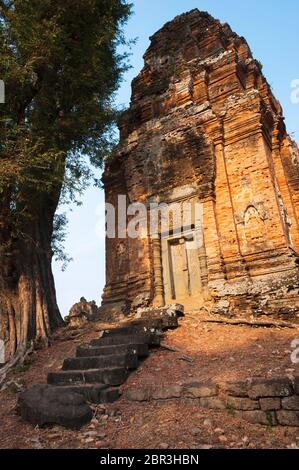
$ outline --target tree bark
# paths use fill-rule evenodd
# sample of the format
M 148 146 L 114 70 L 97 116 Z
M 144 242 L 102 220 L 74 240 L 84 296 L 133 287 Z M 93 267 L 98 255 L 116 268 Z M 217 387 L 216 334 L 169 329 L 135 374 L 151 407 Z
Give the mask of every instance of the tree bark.
M 4 340 L 5 348 L 5 362 L 11 361 L 21 352 L 25 352 L 31 341 L 44 345 L 48 345 L 48 339 L 52 331 L 64 324 L 57 304 L 55 287 L 51 264 L 52 260 L 51 242 L 53 233 L 53 220 L 58 201 L 58 194 L 55 198 L 39 201 L 26 224 L 22 229 L 22 234 L 15 238 L 9 227 L 0 226 L 0 242 L 5 246 L 6 242 L 10 242 L 10 249 L 0 253 L 0 339 Z M 3 220 L 4 214 L 0 214 L 0 221 Z

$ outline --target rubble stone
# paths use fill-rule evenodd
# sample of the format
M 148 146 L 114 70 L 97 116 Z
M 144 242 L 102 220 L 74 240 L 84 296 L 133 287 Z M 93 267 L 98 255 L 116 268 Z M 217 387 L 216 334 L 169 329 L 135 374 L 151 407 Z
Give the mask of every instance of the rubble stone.
M 70 310 L 69 315 L 65 318 L 65 322 L 72 327 L 79 327 L 89 321 L 98 321 L 98 316 L 99 310 L 95 302 L 95 301 L 88 302 L 83 296 L 78 303 L 74 304 Z

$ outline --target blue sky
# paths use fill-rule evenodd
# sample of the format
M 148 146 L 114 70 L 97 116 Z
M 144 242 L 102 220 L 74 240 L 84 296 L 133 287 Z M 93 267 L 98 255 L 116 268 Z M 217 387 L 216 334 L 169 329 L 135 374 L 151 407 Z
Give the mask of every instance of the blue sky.
M 195 8 L 206 11 L 223 22 L 229 23 L 233 30 L 246 38 L 256 59 L 260 60 L 264 66 L 263 70 L 277 97 L 283 106 L 288 131 L 299 141 L 299 104 L 291 103 L 291 82 L 295 79 L 299 79 L 299 62 L 298 58 L 299 32 L 298 24 L 299 18 L 299 0 L 284 0 L 283 3 L 277 0 L 135 0 L 134 4 L 134 13 L 129 22 L 125 31 L 128 38 L 138 38 L 137 43 L 133 46 L 131 60 L 132 69 L 127 73 L 117 97 L 117 104 L 128 107 L 131 91 L 131 82 L 143 66 L 142 56 L 149 44 L 149 37 L 165 23 L 177 15 Z M 70 307 L 82 296 L 96 300 L 99 304 L 105 280 L 104 196 L 101 190 L 92 188 L 87 190 L 82 200 L 84 205 L 67 209 L 69 218 L 68 235 L 66 242 L 66 250 L 73 259 L 65 272 L 61 272 L 59 263 L 54 262 L 54 272 L 59 306 L 63 315 L 67 314 Z

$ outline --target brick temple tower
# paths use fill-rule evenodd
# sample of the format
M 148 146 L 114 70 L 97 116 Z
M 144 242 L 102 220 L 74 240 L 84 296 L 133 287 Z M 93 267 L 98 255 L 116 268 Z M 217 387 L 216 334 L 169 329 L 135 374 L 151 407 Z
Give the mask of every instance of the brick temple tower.
M 208 301 L 212 311 L 225 314 L 248 314 L 295 315 L 299 310 L 299 160 L 298 147 L 286 132 L 282 109 L 263 75 L 261 65 L 253 58 L 246 40 L 233 32 L 228 24 L 222 24 L 206 13 L 193 10 L 174 19 L 151 37 L 151 44 L 144 56 L 144 67 L 132 84 L 132 97 L 129 109 L 123 115 L 119 124 L 121 141 L 113 157 L 107 163 L 103 179 L 107 201 L 117 207 L 119 195 L 125 195 L 128 203 L 142 202 L 148 209 L 152 203 L 180 204 L 201 204 L 201 227 L 192 222 L 187 235 L 178 234 L 179 222 L 173 222 L 167 236 L 160 230 L 157 236 L 108 238 L 106 247 L 107 277 L 101 312 L 110 315 L 128 311 L 132 302 L 160 306 L 171 303 L 183 303 L 187 309 L 197 310 Z M 202 244 L 192 249 L 187 247 L 196 237 L 201 232 Z

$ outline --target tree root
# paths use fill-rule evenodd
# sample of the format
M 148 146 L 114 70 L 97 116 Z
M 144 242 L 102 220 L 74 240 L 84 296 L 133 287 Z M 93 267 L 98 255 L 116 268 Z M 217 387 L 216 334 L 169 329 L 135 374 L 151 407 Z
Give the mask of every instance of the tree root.
M 232 319 L 212 319 L 208 318 L 210 319 L 199 319 L 200 322 L 205 323 L 214 323 L 234 325 L 256 326 L 257 327 L 276 327 L 283 328 L 298 329 L 299 325 L 283 321 L 254 320 L 238 319 L 230 320 Z
M 160 344 L 160 348 L 163 349 L 167 350 L 171 352 L 183 353 L 182 352 L 180 349 L 170 346 L 164 342 L 161 342 Z
M 34 348 L 33 341 L 28 349 L 23 345 L 21 345 L 13 358 L 13 359 L 3 366 L 0 370 L 0 386 L 1 388 L 4 384 L 6 380 L 7 374 L 15 368 L 19 364 L 23 365 L 28 356 L 33 352 Z
M 167 344 L 163 342 L 161 342 L 160 347 L 162 349 L 172 352 L 183 354 L 177 358 L 180 360 L 181 360 L 192 363 L 194 360 L 193 358 L 182 353 L 182 350 L 178 349 L 179 348 L 172 347 Z

